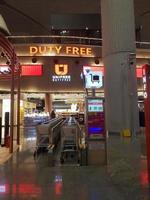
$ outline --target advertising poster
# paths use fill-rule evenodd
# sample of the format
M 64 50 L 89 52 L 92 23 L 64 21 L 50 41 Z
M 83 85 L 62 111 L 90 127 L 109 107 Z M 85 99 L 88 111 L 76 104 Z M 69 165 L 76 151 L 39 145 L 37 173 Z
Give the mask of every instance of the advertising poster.
M 89 88 L 90 90 L 90 88 L 94 89 L 101 88 L 103 85 L 103 72 L 104 68 L 100 67 L 87 66 L 83 66 L 83 74 L 85 78 L 85 88 Z

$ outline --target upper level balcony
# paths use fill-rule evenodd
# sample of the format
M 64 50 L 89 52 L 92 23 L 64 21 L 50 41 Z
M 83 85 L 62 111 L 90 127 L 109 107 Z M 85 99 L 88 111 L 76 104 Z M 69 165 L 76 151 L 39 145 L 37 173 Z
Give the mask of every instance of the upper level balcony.
M 97 46 L 102 47 L 102 40 L 101 38 L 91 37 L 85 37 L 73 36 L 69 36 L 51 35 L 48 35 L 44 36 L 8 36 L 8 38 L 12 43 L 16 45 L 17 44 L 52 44 L 71 44 L 86 45 Z M 143 49 L 150 49 L 150 42 L 142 42 L 136 41 L 136 48 Z

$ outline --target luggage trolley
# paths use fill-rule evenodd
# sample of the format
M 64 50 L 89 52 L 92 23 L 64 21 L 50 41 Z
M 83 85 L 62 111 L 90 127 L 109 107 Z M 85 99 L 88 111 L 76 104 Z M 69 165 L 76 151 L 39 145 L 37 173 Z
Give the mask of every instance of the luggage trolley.
M 62 164 L 66 162 L 69 163 L 75 163 L 79 162 L 78 143 L 78 135 L 77 130 L 78 132 L 76 121 L 74 118 L 70 118 L 69 120 L 66 120 L 66 123 L 64 123 L 61 129 L 61 152 L 60 161 Z
M 40 153 L 42 151 L 47 151 L 50 146 L 54 145 L 56 144 L 52 144 L 52 139 L 51 139 L 53 135 L 54 127 L 56 127 L 58 123 L 60 125 L 63 120 L 62 118 L 56 118 L 58 119 L 53 119 L 47 123 L 41 124 L 36 126 L 37 137 L 36 144 L 36 149 L 34 153 L 34 157 Z M 55 141 L 56 143 L 56 140 Z
M 37 126 L 36 129 L 37 136 L 36 143 L 36 148 L 34 154 L 34 158 L 39 153 L 44 150 L 46 150 L 49 144 L 49 135 L 50 123 L 46 124 L 42 124 Z

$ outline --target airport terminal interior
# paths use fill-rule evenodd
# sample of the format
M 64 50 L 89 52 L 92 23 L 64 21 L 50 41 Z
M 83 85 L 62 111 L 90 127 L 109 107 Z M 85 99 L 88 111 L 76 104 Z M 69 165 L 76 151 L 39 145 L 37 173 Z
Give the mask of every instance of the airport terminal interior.
M 0 0 L 0 199 L 5 200 L 86 200 L 150 200 L 150 86 L 150 38 L 149 34 L 150 12 L 150 2 L 146 0 L 127 0 L 123 1 L 117 0 L 62 0 L 48 1 L 32 0 L 28 2 L 24 0 Z

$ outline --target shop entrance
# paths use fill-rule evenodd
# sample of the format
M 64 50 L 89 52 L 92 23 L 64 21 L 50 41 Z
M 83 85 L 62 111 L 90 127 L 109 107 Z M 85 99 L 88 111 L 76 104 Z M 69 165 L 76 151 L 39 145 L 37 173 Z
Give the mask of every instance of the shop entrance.
M 36 94 L 24 94 L 23 95 L 26 103 L 23 105 L 27 105 L 27 107 L 24 107 L 24 124 L 25 130 L 28 130 L 28 127 L 35 127 L 36 132 L 34 158 L 38 160 L 45 157 L 49 165 L 61 166 L 70 165 L 78 165 L 82 164 L 81 159 L 80 151 L 81 143 L 85 143 L 85 134 L 84 111 L 84 107 L 85 95 L 82 93 L 73 93 L 67 94 L 69 93 L 42 94 L 44 93 Z M 55 114 L 54 118 L 51 117 L 51 111 L 54 110 Z

